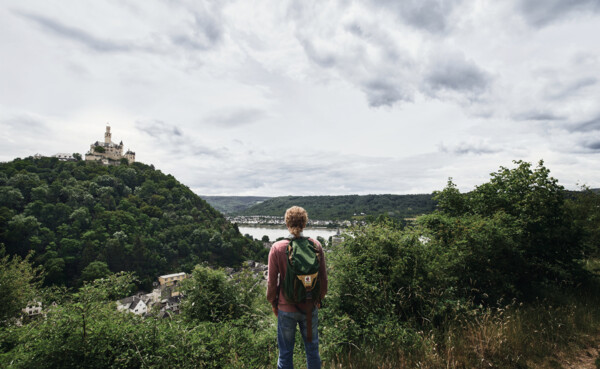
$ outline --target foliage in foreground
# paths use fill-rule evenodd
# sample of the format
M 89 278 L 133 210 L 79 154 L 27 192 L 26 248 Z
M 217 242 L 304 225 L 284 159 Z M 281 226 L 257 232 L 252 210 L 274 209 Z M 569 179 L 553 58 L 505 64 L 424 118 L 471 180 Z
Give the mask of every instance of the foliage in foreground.
M 349 353 L 356 355 L 373 350 L 381 357 L 389 355 L 407 358 L 415 353 L 426 352 L 429 346 L 442 344 L 438 338 L 431 340 L 424 339 L 423 332 L 432 332 L 437 337 L 445 337 L 444 329 L 454 326 L 449 321 L 472 321 L 483 316 L 480 311 L 498 306 L 503 301 L 540 301 L 589 281 L 592 276 L 582 268 L 594 240 L 571 211 L 582 206 L 566 202 L 564 191 L 542 163 L 534 170 L 529 163 L 518 162 L 515 169 L 502 168 L 492 175 L 491 180 L 467 194 L 460 194 L 453 183 L 436 195 L 440 209 L 432 214 L 420 217 L 416 227 L 405 229 L 391 222 L 379 222 L 355 229 L 352 235 L 330 256 L 331 286 L 327 308 L 323 309 L 325 325 L 323 337 L 329 340 L 330 354 L 341 359 Z M 559 326 L 548 327 L 553 333 Z M 582 240 L 587 240 L 588 245 L 584 246 Z
M 10 326 L 0 330 L 0 366 L 7 368 L 137 368 L 147 367 L 166 368 L 252 368 L 272 366 L 276 353 L 276 332 L 274 321 L 268 318 L 267 311 L 256 304 L 264 291 L 245 292 L 241 290 L 227 291 L 246 297 L 254 314 L 254 319 L 234 319 L 219 322 L 183 319 L 180 315 L 171 319 L 159 319 L 153 315 L 143 318 L 129 313 L 117 311 L 114 300 L 128 293 L 133 280 L 131 274 L 118 274 L 86 284 L 77 292 L 61 296 L 52 296 L 62 301 L 59 305 L 48 310 L 46 317 L 37 319 L 22 327 Z M 226 285 L 256 282 L 250 275 L 239 276 L 238 281 L 225 281 Z M 215 271 L 219 278 L 226 276 L 222 271 Z
M 405 228 L 393 222 L 383 221 L 355 229 L 343 244 L 328 254 L 330 291 L 320 312 L 321 352 L 327 368 L 384 368 L 407 367 L 434 368 L 559 368 L 561 357 L 557 353 L 576 349 L 598 334 L 600 325 L 600 282 L 588 271 L 597 269 L 598 262 L 587 258 L 598 254 L 594 228 L 588 222 L 597 219 L 599 209 L 584 202 L 597 200 L 584 197 L 566 201 L 562 189 L 541 164 L 536 170 L 526 163 L 519 162 L 516 169 L 501 168 L 490 181 L 469 194 L 460 194 L 452 183 L 438 195 L 440 209 L 436 213 L 420 218 L 415 228 Z M 48 311 L 46 319 L 37 319 L 21 327 L 10 325 L 0 329 L 0 364 L 4 367 L 116 367 L 135 368 L 146 367 L 253 368 L 274 367 L 277 355 L 275 320 L 264 298 L 264 286 L 250 275 L 242 273 L 229 279 L 223 271 L 198 266 L 182 288 L 188 299 L 183 305 L 183 314 L 170 320 L 159 320 L 151 316 L 144 318 L 116 311 L 113 301 L 132 285 L 130 275 L 112 276 L 86 284 L 79 291 L 62 296 L 58 307 Z M 297 345 L 295 360 L 298 366 L 303 362 L 301 345 Z M 577 215 L 577 209 L 588 209 L 585 216 Z M 557 241 L 562 242 L 567 251 L 559 248 Z
M 544 368 L 551 369 L 562 368 L 567 363 L 573 363 L 575 357 L 580 355 L 585 347 L 595 346 L 600 329 L 600 289 L 599 280 L 593 285 L 581 286 L 575 291 L 567 291 L 552 299 L 541 300 L 526 304 L 511 302 L 505 305 L 485 308 L 473 308 L 466 313 L 450 318 L 442 325 L 425 330 L 413 331 L 413 346 L 399 346 L 384 349 L 371 345 L 352 346 L 342 353 L 337 355 L 323 367 L 328 368 L 360 369 L 407 368 L 439 369 L 446 368 L 504 368 L 508 369 L 521 368 Z M 389 335 L 388 340 L 396 339 Z
M 37 294 L 37 289 L 41 281 L 41 271 L 30 264 L 30 254 L 24 260 L 17 256 L 11 257 L 5 254 L 4 248 L 0 243 L 0 326 L 8 324 L 11 319 L 18 315 L 22 308 L 35 298 Z

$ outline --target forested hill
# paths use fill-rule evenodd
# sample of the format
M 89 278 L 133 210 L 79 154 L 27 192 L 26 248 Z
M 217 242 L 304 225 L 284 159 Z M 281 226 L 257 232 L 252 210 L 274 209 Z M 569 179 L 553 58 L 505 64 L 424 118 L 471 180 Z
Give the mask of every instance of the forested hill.
M 241 212 L 242 215 L 260 215 L 283 216 L 286 209 L 293 205 L 302 206 L 308 211 L 310 219 L 327 220 L 348 220 L 363 215 L 376 217 L 381 214 L 397 218 L 407 218 L 431 212 L 435 209 L 436 204 L 431 194 L 403 195 L 387 195 L 355 195 L 333 196 L 289 196 L 272 198 L 261 203 L 250 207 Z
M 216 209 L 225 214 L 232 215 L 240 213 L 246 209 L 252 206 L 260 203 L 271 198 L 272 197 L 246 196 L 200 196 L 207 202 Z
M 262 245 L 247 239 L 217 211 L 173 177 L 142 163 L 117 166 L 106 166 L 90 162 L 62 162 L 54 158 L 28 158 L 0 164 L 0 250 L 4 246 L 6 253 L 24 256 L 33 251 L 33 261 L 44 267 L 46 274 L 45 283 L 73 285 L 118 271 L 135 271 L 143 287 L 149 287 L 158 275 L 183 271 L 190 272 L 196 264 L 206 260 L 212 264 L 233 266 L 248 258 L 267 259 Z

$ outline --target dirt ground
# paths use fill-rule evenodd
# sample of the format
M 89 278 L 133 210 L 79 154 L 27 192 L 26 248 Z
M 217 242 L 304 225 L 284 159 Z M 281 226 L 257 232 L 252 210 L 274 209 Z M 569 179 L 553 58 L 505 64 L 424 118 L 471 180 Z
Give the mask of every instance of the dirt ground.
M 594 347 L 590 347 L 584 350 L 579 354 L 572 358 L 566 359 L 562 359 L 561 362 L 562 368 L 567 369 L 598 369 L 595 363 L 600 354 L 600 348 L 597 343 Z

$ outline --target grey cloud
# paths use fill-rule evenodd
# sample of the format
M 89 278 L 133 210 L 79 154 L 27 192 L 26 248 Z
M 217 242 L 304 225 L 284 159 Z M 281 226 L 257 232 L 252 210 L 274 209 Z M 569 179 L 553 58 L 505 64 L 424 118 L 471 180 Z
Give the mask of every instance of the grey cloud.
M 255 193 L 264 193 L 293 194 L 330 193 L 335 188 L 348 187 L 359 188 L 364 178 L 359 178 L 352 166 L 357 165 L 354 159 L 351 165 L 343 162 L 339 155 L 334 154 L 312 153 L 300 157 L 293 155 L 282 156 L 278 159 L 258 159 L 242 157 L 227 163 L 223 166 L 210 168 L 205 167 L 195 172 L 202 173 L 210 173 L 210 175 L 200 175 L 192 181 L 192 187 L 201 193 L 239 193 L 250 190 Z M 323 191 L 323 187 L 329 189 Z
M 159 120 L 152 121 L 137 121 L 135 124 L 136 129 L 151 136 L 152 137 L 158 139 L 163 139 L 169 140 L 175 137 L 181 137 L 182 135 L 181 130 L 177 126 L 171 125 Z
M 22 132 L 25 131 L 33 133 L 35 132 L 41 135 L 47 133 L 49 129 L 48 125 L 44 122 L 40 120 L 26 115 L 16 116 L 0 120 L 3 126 L 5 125 L 16 131 Z
M 194 16 L 194 21 L 191 27 L 191 32 L 184 34 L 179 34 L 171 37 L 171 41 L 175 44 L 193 50 L 206 50 L 212 48 L 222 40 L 223 34 L 223 26 L 218 21 L 218 20 L 208 15 L 195 13 Z
M 81 44 L 89 48 L 98 52 L 126 52 L 139 51 L 153 53 L 165 53 L 164 48 L 152 41 L 145 42 L 133 41 L 124 41 L 112 40 L 94 35 L 84 30 L 66 25 L 56 20 L 37 14 L 21 11 L 13 11 L 13 13 L 37 24 L 43 28 L 61 37 Z M 204 51 L 212 48 L 222 40 L 223 34 L 223 26 L 220 24 L 219 17 L 199 11 L 188 9 L 187 11 L 192 12 L 193 22 L 187 25 L 183 25 L 179 29 L 188 30 L 168 37 L 173 45 L 187 49 Z
M 76 28 L 67 26 L 59 22 L 43 16 L 20 11 L 14 11 L 14 13 L 26 19 L 34 22 L 57 35 L 62 37 L 82 44 L 96 51 L 103 52 L 120 52 L 135 50 L 137 47 L 131 44 L 117 42 L 96 37 L 83 30 Z
M 190 148 L 189 153 L 191 153 L 193 157 L 194 156 L 207 156 L 212 157 L 219 158 L 223 157 L 223 154 L 218 150 L 213 149 L 208 147 L 198 146 L 195 145 Z
M 252 108 L 238 108 L 229 110 L 216 111 L 204 118 L 204 121 L 217 126 L 225 128 L 232 128 L 253 123 L 261 119 L 266 116 L 265 112 L 261 110 Z
M 596 152 L 600 151 L 600 140 L 594 140 L 596 141 L 591 141 L 582 143 L 582 144 L 585 148 L 590 150 Z
M 298 160 L 295 156 L 283 157 L 279 160 L 258 160 L 249 165 L 245 158 L 230 164 L 225 168 L 204 168 L 192 171 L 196 174 L 191 186 L 199 194 L 237 194 L 250 192 L 256 195 L 319 195 L 385 193 L 421 193 L 430 191 L 444 185 L 448 173 L 438 173 L 439 169 L 447 160 L 447 155 L 442 157 L 429 155 L 400 159 L 381 157 L 376 158 L 359 156 L 349 157 L 333 153 L 317 152 Z M 427 185 L 423 186 L 424 178 Z
M 522 13 L 527 22 L 531 25 L 537 27 L 542 27 L 578 12 L 596 12 L 600 11 L 600 0 L 520 0 L 517 4 L 518 8 Z
M 190 136 L 184 134 L 182 130 L 178 127 L 159 120 L 152 120 L 150 121 L 136 121 L 135 128 L 139 131 L 151 137 L 156 142 L 152 145 L 156 151 L 162 151 L 166 152 L 170 155 L 179 157 L 200 156 L 205 156 L 217 158 L 224 158 L 224 153 L 222 149 L 217 149 L 196 143 Z
M 34 117 L 26 115 L 17 115 L 9 117 L 0 120 L 0 126 L 5 127 L 4 130 L 8 130 L 20 135 L 26 132 L 28 137 L 38 139 L 44 139 L 51 131 L 50 126 L 43 121 Z
M 45 117 L 27 113 L 28 112 L 10 113 L 8 111 L 5 117 L 0 113 L 0 139 L 4 139 L 0 147 L 0 156 L 2 156 L 2 160 L 11 160 L 16 157 L 26 157 L 38 153 L 45 155 L 51 155 L 57 152 L 68 152 L 70 145 L 73 141 L 68 138 L 62 137 L 60 133 L 62 128 L 55 125 L 51 125 Z M 0 112 L 2 108 L 0 104 Z
M 600 116 L 590 120 L 578 123 L 565 126 L 566 129 L 571 132 L 585 132 L 600 131 Z
M 415 193 L 415 188 L 423 188 L 423 178 L 426 177 L 429 182 L 426 186 L 432 190 L 437 188 L 432 182 L 439 183 L 441 187 L 448 176 L 446 173 L 440 174 L 434 170 L 448 161 L 448 155 L 435 155 L 415 156 L 404 159 L 398 159 L 387 157 L 368 157 L 357 155 L 343 155 L 332 152 L 317 151 L 300 156 L 293 153 L 280 153 L 277 159 L 265 158 L 261 160 L 242 156 L 225 164 L 216 162 L 213 166 L 206 166 L 190 171 L 197 174 L 190 182 L 195 191 L 202 194 L 237 194 L 250 192 L 259 195 L 321 195 L 363 193 Z
M 547 111 L 543 111 L 536 110 L 532 111 L 528 111 L 517 114 L 512 116 L 512 118 L 518 120 L 541 121 L 556 121 L 566 119 L 562 116 L 556 115 L 554 113 Z
M 366 93 L 369 105 L 373 107 L 390 106 L 399 101 L 412 101 L 412 94 L 407 91 L 403 90 L 399 84 L 389 80 L 389 77 L 381 76 L 383 77 L 373 78 L 362 85 L 362 89 Z
M 310 59 L 317 64 L 322 67 L 327 68 L 335 66 L 337 60 L 336 60 L 335 56 L 331 53 L 326 52 L 322 51 L 317 51 L 314 45 L 310 40 L 304 39 L 299 39 L 300 42 L 305 52 Z
M 577 93 L 584 88 L 596 85 L 599 80 L 595 77 L 585 77 L 580 79 L 566 83 L 557 83 L 548 91 L 546 95 L 551 99 L 556 100 L 561 100 L 565 98 L 568 98 Z
M 205 15 L 194 14 L 194 19 L 196 27 L 199 28 L 211 43 L 216 43 L 222 39 L 223 29 L 219 22 L 215 18 Z
M 349 61 L 346 57 L 342 57 L 343 61 L 338 61 L 338 57 L 332 52 L 321 50 L 317 50 L 314 45 L 310 40 L 299 38 L 300 42 L 309 58 L 315 63 L 321 67 L 326 68 L 338 67 L 343 74 L 349 76 L 367 96 L 368 104 L 372 107 L 391 106 L 400 101 L 412 101 L 413 92 L 398 81 L 399 78 L 391 70 L 387 70 L 387 65 L 393 65 L 397 66 L 409 64 L 399 56 L 400 55 L 391 48 L 387 49 L 385 55 L 385 59 L 377 70 L 373 70 L 368 77 L 361 80 L 356 80 L 354 68 L 358 65 L 365 64 L 365 68 L 374 68 L 369 66 L 367 61 L 358 59 Z M 363 30 L 356 24 L 348 26 L 352 33 L 360 36 L 364 36 Z M 374 37 L 370 37 L 370 42 L 377 42 Z
M 297 22 L 296 29 L 296 37 L 309 60 L 321 68 L 332 69 L 335 73 L 355 86 L 365 94 L 370 107 L 392 106 L 400 101 L 412 101 L 416 90 L 415 85 L 415 74 L 418 74 L 418 67 L 409 51 L 405 50 L 390 30 L 375 19 L 370 19 L 366 17 L 357 17 L 333 26 L 324 31 L 310 12 L 301 6 L 295 6 L 292 14 Z M 325 22 L 332 22 L 328 18 Z
M 458 155 L 463 155 L 472 154 L 477 155 L 488 154 L 492 154 L 500 152 L 501 150 L 497 148 L 491 146 L 482 142 L 478 143 L 460 142 L 461 143 L 451 146 L 447 146 L 442 143 L 439 146 L 441 152 L 448 153 L 452 153 Z
M 452 21 L 451 21 L 453 13 L 456 8 L 463 0 L 404 0 L 400 1 L 396 0 L 370 0 L 370 3 L 378 7 L 383 7 L 387 8 L 393 12 L 404 22 L 416 28 L 425 30 L 434 33 L 441 33 L 446 31 L 451 27 Z
M 489 74 L 481 69 L 474 63 L 465 59 L 463 55 L 457 54 L 438 55 L 432 62 L 428 70 L 425 74 L 425 89 L 430 91 L 431 95 L 435 95 L 438 90 L 448 90 L 460 92 L 477 93 L 483 92 L 488 86 L 491 81 Z

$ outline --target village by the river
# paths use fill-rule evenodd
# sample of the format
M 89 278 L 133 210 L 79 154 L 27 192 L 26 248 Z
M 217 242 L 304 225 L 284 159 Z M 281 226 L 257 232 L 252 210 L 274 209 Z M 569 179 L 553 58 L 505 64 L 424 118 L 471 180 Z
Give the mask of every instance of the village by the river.
M 288 236 L 289 232 L 285 226 L 256 226 L 244 225 L 242 226 L 238 226 L 240 233 L 244 235 L 248 234 L 254 238 L 260 240 L 264 235 L 268 236 L 270 241 L 274 241 L 279 238 Z M 305 236 L 314 238 L 321 237 L 326 240 L 337 234 L 337 229 L 333 228 L 311 227 L 307 227 L 304 231 Z

